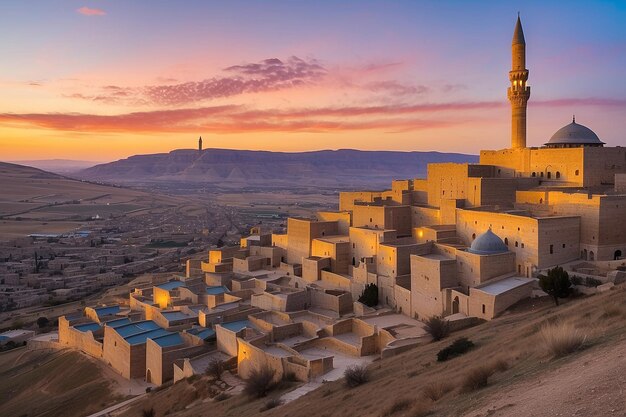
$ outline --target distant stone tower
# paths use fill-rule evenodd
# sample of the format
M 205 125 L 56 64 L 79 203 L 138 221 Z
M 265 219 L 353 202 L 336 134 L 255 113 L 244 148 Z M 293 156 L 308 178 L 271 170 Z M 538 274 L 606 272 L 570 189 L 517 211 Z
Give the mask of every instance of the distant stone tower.
M 199 152 L 202 152 L 202 139 L 200 135 L 198 142 L 198 148 Z
M 525 64 L 525 41 L 519 13 L 512 41 L 512 68 L 509 73 L 509 77 L 511 85 L 507 91 L 508 98 L 511 103 L 512 115 L 511 148 L 526 148 L 526 123 L 527 105 L 530 95 L 530 87 L 526 85 L 528 78 L 529 72 Z

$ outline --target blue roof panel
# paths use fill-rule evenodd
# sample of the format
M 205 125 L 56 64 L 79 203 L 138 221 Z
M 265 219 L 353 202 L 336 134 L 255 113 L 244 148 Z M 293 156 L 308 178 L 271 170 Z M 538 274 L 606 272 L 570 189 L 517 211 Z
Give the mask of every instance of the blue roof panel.
M 207 287 L 206 288 L 206 293 L 212 295 L 217 295 L 225 293 L 228 291 L 226 287 L 222 286 L 209 286 Z
M 172 334 L 166 330 L 161 328 L 151 330 L 147 331 L 124 338 L 131 345 L 136 345 L 145 343 L 148 338 L 153 339 L 165 335 Z
M 119 319 L 111 320 L 104 323 L 107 326 L 115 328 L 118 327 L 123 326 L 127 324 L 130 324 L 131 322 L 129 318 L 121 318 Z
M 191 316 L 179 311 L 162 311 L 161 314 L 169 321 L 183 320 L 193 318 L 195 317 Z
M 118 333 L 124 338 L 127 338 L 136 334 L 152 330 L 161 329 L 155 322 L 151 321 L 143 321 L 141 322 L 132 323 L 127 325 L 121 326 L 115 328 Z
M 156 287 L 166 290 L 171 290 L 185 285 L 185 283 L 180 281 L 174 280 L 175 281 L 171 281 L 161 284 L 157 285 Z
M 152 339 L 158 344 L 162 347 L 167 347 L 179 345 L 183 344 L 182 336 L 178 333 L 170 333 L 165 335 L 154 338 L 155 337 L 149 337 Z
M 87 323 L 74 326 L 73 327 L 77 330 L 78 330 L 82 332 L 92 331 L 96 331 L 100 329 L 101 328 L 100 324 L 93 322 L 89 323 Z
M 120 310 L 121 310 L 119 305 L 114 305 L 116 306 L 107 306 L 94 308 L 95 311 L 98 317 L 117 314 Z
M 247 327 L 249 327 L 249 323 L 250 324 L 248 320 L 238 320 L 240 321 L 235 321 L 227 323 L 220 323 L 221 326 L 232 331 L 237 332 Z

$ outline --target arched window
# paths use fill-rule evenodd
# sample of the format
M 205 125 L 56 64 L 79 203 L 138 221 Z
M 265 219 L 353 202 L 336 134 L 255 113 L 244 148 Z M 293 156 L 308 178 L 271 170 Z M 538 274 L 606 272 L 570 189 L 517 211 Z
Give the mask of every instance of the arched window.
M 543 204 L 543 199 L 541 198 L 540 197 L 539 204 Z
M 515 247 L 519 247 L 519 244 L 517 240 L 515 243 Z
M 547 172 L 547 178 L 550 179 L 551 179 L 551 172 Z
M 544 176 L 544 173 L 542 172 L 541 171 L 540 175 L 543 179 Z
M 536 172 L 532 172 L 532 177 L 536 177 Z
M 595 252 L 591 251 L 589 253 L 589 259 L 590 261 L 594 261 L 594 253 Z
M 575 170 L 575 175 L 578 176 L 579 174 L 579 170 L 577 170 L 579 169 Z
M 556 177 L 558 180 L 561 176 L 560 172 L 558 170 L 556 173 Z
M 472 235 L 472 239 L 473 241 L 476 237 L 476 235 L 474 232 Z
M 508 246 L 509 245 L 508 238 L 505 238 L 504 241 L 505 245 Z

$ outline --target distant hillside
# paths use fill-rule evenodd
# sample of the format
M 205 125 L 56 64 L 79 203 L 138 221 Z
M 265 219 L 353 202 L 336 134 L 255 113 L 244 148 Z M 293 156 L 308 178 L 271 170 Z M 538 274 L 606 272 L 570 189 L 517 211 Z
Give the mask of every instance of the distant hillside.
M 32 160 L 8 161 L 12 163 L 36 168 L 55 173 L 66 174 L 82 170 L 93 166 L 97 164 L 97 162 L 76 160 L 58 159 L 46 159 L 44 160 Z
M 105 218 L 133 213 L 155 207 L 173 207 L 190 202 L 179 198 L 125 188 L 80 181 L 31 167 L 8 163 L 0 162 L 0 240 L 35 233 L 64 233 L 81 226 L 86 219 L 95 216 Z
M 259 185 L 272 185 L 345 186 L 356 185 L 387 186 L 392 179 L 421 177 L 425 175 L 427 164 L 434 162 L 477 162 L 478 156 L 452 153 L 426 152 L 363 151 L 346 149 L 333 151 L 329 150 L 295 153 L 217 149 L 207 149 L 201 152 L 184 149 L 161 154 L 137 155 L 121 160 L 88 168 L 75 174 L 81 178 L 93 180 L 121 183 L 146 182 L 174 182 L 219 183 L 224 186 Z

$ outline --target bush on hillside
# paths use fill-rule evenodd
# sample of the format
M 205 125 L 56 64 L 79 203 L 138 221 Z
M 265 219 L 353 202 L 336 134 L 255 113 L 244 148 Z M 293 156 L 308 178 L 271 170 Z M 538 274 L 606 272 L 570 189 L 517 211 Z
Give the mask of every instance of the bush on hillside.
M 209 363 L 206 369 L 205 373 L 209 376 L 213 377 L 216 380 L 221 380 L 222 375 L 225 370 L 225 365 L 223 361 L 219 359 L 213 358 Z
M 425 398 L 435 402 L 442 398 L 448 392 L 452 391 L 453 387 L 450 383 L 443 380 L 437 380 L 425 386 L 422 390 L 422 396 Z
M 462 381 L 462 391 L 469 392 L 477 390 L 483 388 L 487 386 L 489 378 L 493 375 L 495 369 L 491 366 L 484 365 L 470 369 L 464 377 Z
M 366 365 L 354 365 L 349 367 L 344 371 L 345 382 L 348 387 L 353 388 L 357 386 L 361 385 L 369 381 L 369 372 Z
M 369 307 L 375 307 L 378 303 L 378 288 L 376 284 L 371 283 L 366 285 L 361 296 L 359 297 L 358 301 L 364 304 Z
M 259 411 L 262 412 L 275 408 L 281 405 L 282 401 L 278 398 L 272 398 L 268 400 L 267 400 L 263 406 L 261 407 Z
M 586 337 L 581 331 L 575 328 L 572 324 L 566 323 L 556 323 L 558 324 L 547 325 L 541 328 L 540 333 L 541 338 L 548 351 L 555 357 L 561 357 L 572 353 L 582 348 L 585 341 Z
M 414 402 L 414 400 L 410 398 L 405 397 L 396 399 L 394 403 L 383 413 L 383 417 L 391 416 L 409 409 Z
M 568 274 L 562 267 L 558 266 L 548 270 L 547 275 L 539 275 L 539 284 L 542 290 L 553 298 L 556 305 L 559 306 L 559 298 L 567 298 L 571 293 L 571 288 L 572 284 Z
M 438 316 L 431 316 L 425 323 L 425 329 L 432 337 L 434 341 L 438 341 L 448 336 L 450 332 L 450 327 L 448 321 Z
M 450 345 L 445 348 L 441 350 L 437 353 L 437 361 L 442 362 L 465 353 L 471 349 L 475 346 L 473 342 L 467 338 L 463 337 L 456 340 Z
M 596 287 L 603 284 L 603 282 L 595 278 L 591 277 L 586 277 L 585 280 L 585 286 L 590 287 Z
M 274 381 L 274 376 L 275 372 L 267 366 L 253 369 L 245 382 L 244 393 L 250 397 L 259 398 L 265 397 L 271 390 L 275 388 L 276 384 Z

